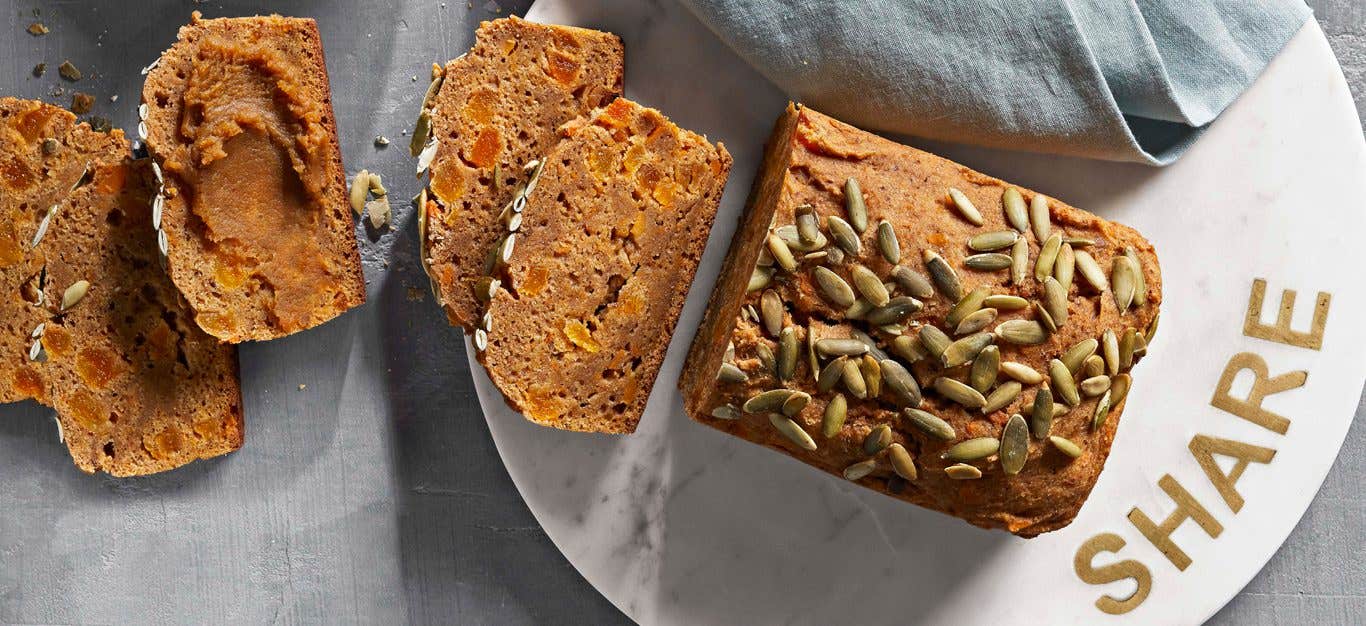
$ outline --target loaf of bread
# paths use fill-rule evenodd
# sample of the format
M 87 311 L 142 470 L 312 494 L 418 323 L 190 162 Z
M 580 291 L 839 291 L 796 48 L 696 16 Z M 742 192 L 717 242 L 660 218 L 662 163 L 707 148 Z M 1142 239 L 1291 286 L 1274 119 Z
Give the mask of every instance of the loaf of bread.
M 677 127 L 659 112 L 620 98 L 589 117 L 564 126 L 565 137 L 531 170 L 528 199 L 516 225 L 505 227 L 492 256 L 504 279 L 503 288 L 494 287 L 488 310 L 474 336 L 479 358 L 510 405 L 536 423 L 570 430 L 633 433 L 648 399 L 709 234 L 732 160 L 722 145 L 711 145 L 704 137 Z
M 1143 356 L 1156 328 L 1162 286 L 1154 248 L 1134 230 L 941 158 L 867 133 L 802 106 L 791 105 L 778 122 L 680 381 L 688 414 L 695 420 L 776 450 L 848 480 L 986 528 L 999 528 L 1026 537 L 1066 526 L 1075 516 L 1103 469 L 1132 380 L 1128 370 Z
M 151 202 L 155 185 L 150 160 L 132 161 L 122 131 L 96 132 L 66 111 L 39 102 L 0 98 L 0 288 L 7 296 L 0 299 L 0 403 L 31 398 L 56 409 L 63 437 L 79 469 L 125 476 L 154 473 L 236 450 L 242 445 L 243 429 L 236 351 L 198 329 L 159 263 L 156 234 L 151 225 Z
M 170 276 L 194 311 L 197 325 L 227 343 L 272 339 L 321 324 L 364 302 L 365 294 L 321 41 L 314 20 L 274 16 L 202 20 L 196 12 L 190 24 L 180 29 L 178 40 L 149 70 L 143 89 L 139 129 L 158 165 L 164 185 L 153 220 L 166 251 Z
M 544 158 L 559 140 L 558 127 L 612 101 L 623 92 L 623 47 L 617 35 L 588 29 L 538 24 L 511 17 L 482 23 L 472 50 L 447 64 L 429 88 L 412 146 L 420 168 L 430 168 L 429 196 L 436 201 L 435 209 L 424 214 L 422 258 L 437 298 L 451 322 L 472 333 L 484 310 L 476 292 L 477 283 L 490 273 L 485 254 L 506 230 L 499 220 L 502 210 L 521 198 L 524 165 Z

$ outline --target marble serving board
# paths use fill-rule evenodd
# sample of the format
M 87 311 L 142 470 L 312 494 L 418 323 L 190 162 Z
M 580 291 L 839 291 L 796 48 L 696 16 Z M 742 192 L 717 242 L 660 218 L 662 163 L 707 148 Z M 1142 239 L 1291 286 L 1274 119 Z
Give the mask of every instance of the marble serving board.
M 473 365 L 478 393 L 499 452 L 527 504 L 550 537 L 593 585 L 634 620 L 646 623 L 1019 623 L 1198 623 L 1214 613 L 1251 579 L 1294 527 L 1330 468 L 1351 421 L 1366 373 L 1365 284 L 1355 276 L 1366 225 L 1366 148 L 1342 74 L 1317 24 L 1308 23 L 1256 83 L 1177 164 L 1163 169 L 939 144 L 918 144 L 987 173 L 1036 189 L 1139 229 L 1154 242 L 1162 260 L 1165 294 L 1161 328 L 1136 378 L 1108 467 L 1073 525 L 1030 541 L 989 531 L 878 494 L 688 420 L 674 384 L 759 162 L 764 140 L 787 99 L 674 1 L 540 0 L 527 16 L 534 20 L 606 29 L 622 35 L 627 50 L 626 96 L 664 111 L 677 123 L 725 143 L 736 162 L 709 244 L 638 433 L 623 437 L 576 434 L 534 426 L 506 407 L 479 367 Z M 1285 289 L 1299 293 L 1283 325 L 1303 335 L 1275 329 Z M 1263 392 L 1262 407 L 1285 422 L 1217 398 L 1244 399 Z M 1140 530 L 1142 516 L 1175 529 Z M 1209 452 L 1238 452 L 1249 460 Z

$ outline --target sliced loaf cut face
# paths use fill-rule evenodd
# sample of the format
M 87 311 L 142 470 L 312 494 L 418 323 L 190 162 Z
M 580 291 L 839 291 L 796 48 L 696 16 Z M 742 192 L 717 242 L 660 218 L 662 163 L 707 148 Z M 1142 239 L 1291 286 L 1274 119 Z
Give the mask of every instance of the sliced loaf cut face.
M 429 197 L 435 201 L 425 213 L 422 256 L 437 298 L 451 323 L 472 331 L 484 309 L 474 290 L 480 278 L 490 275 L 485 253 L 502 233 L 499 213 L 517 197 L 527 163 L 544 158 L 559 139 L 558 127 L 607 104 L 622 94 L 623 46 L 617 35 L 588 29 L 538 24 L 511 17 L 482 23 L 471 51 L 448 63 L 428 94 L 414 145 L 422 168 L 430 160 Z M 429 119 L 430 135 L 422 131 Z
M 1163 297 L 1156 250 L 1137 231 L 926 152 L 890 141 L 801 106 L 790 106 L 774 127 L 765 158 L 680 379 L 688 414 L 699 422 L 773 449 L 849 481 L 987 527 L 1029 537 L 1066 526 L 1075 517 L 1104 467 L 1133 380 L 1130 369 L 1146 354 Z
M 155 185 L 150 160 L 130 161 L 128 144 L 120 130 L 99 134 L 64 110 L 40 102 L 0 98 L 0 266 L 0 399 L 1 403 L 31 398 L 56 409 L 62 434 L 76 465 L 82 470 L 124 476 L 151 474 L 233 451 L 242 446 L 243 425 L 235 346 L 222 344 L 199 329 L 160 265 L 156 234 L 151 225 L 151 202 Z
M 510 405 L 535 423 L 569 430 L 626 433 L 634 432 L 651 391 L 707 241 L 732 161 L 722 145 L 713 145 L 700 135 L 679 128 L 658 112 L 620 98 L 585 120 L 565 127 L 566 137 L 548 154 L 525 207 L 519 231 L 504 234 L 500 258 L 507 257 L 505 289 L 497 289 L 474 340 L 482 362 Z
M 164 179 L 164 199 L 156 225 L 166 240 L 170 275 L 195 312 L 195 321 L 209 333 L 229 343 L 272 339 L 321 324 L 364 302 L 365 294 L 321 40 L 314 20 L 273 16 L 202 20 L 197 13 L 148 74 L 142 93 L 141 130 Z

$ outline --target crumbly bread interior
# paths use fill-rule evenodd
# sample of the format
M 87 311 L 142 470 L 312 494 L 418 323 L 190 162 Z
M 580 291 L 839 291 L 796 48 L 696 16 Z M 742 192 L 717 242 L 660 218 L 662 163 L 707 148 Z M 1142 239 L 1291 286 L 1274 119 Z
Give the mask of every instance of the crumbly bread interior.
M 479 357 L 510 404 L 536 423 L 570 430 L 627 433 L 635 430 L 656 378 L 707 239 L 732 161 L 724 147 L 674 125 L 660 113 L 620 98 L 591 117 L 566 127 L 567 136 L 551 151 L 527 204 L 506 272 L 506 289 L 498 291 L 489 306 L 488 345 Z
M 170 275 L 195 312 L 195 321 L 209 333 L 227 342 L 271 339 L 316 326 L 365 301 L 365 291 L 331 103 L 331 94 L 320 37 L 314 20 L 273 16 L 202 20 L 197 13 L 148 74 L 142 93 L 147 144 L 165 177 L 165 206 L 160 225 L 168 243 Z
M 588 29 L 538 24 L 511 17 L 482 23 L 472 50 L 447 64 L 431 109 L 431 134 L 439 144 L 430 168 L 430 209 L 426 214 L 424 256 L 436 294 L 451 323 L 471 331 L 484 311 L 474 287 L 479 278 L 488 275 L 484 256 L 504 230 L 498 222 L 499 212 L 513 199 L 527 163 L 544 158 L 559 139 L 558 127 L 612 101 L 623 92 L 623 47 L 617 35 Z
M 75 464 L 84 471 L 129 476 L 155 473 L 236 450 L 242 445 L 243 425 L 235 346 L 222 344 L 199 329 L 160 265 L 150 206 L 155 184 L 149 161 L 131 161 L 123 132 L 98 133 L 63 109 L 37 102 L 5 98 L 0 103 L 0 284 L 0 403 L 32 398 L 57 410 L 59 424 Z M 41 324 L 41 351 L 30 358 L 35 332 Z M 89 284 L 82 297 L 78 285 L 82 280 Z M 50 213 L 43 236 L 35 237 Z

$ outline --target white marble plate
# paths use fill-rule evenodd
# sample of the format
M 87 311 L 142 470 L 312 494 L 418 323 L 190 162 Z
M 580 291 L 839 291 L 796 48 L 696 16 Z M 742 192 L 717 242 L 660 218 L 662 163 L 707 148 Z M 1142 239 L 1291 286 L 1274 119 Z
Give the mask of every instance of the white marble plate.
M 1210 616 L 1247 583 L 1293 529 L 1337 455 L 1366 377 L 1366 282 L 1361 279 L 1366 228 L 1366 145 L 1341 72 L 1317 24 L 1306 25 L 1258 81 L 1177 164 L 1165 169 L 940 145 L 930 148 L 969 165 L 1137 227 L 1152 239 L 1162 258 L 1166 292 L 1161 331 L 1141 367 L 1107 468 L 1074 525 L 1030 541 L 989 531 L 888 498 L 687 419 L 674 383 L 757 166 L 761 146 L 786 99 L 673 1 L 542 0 L 531 10 L 531 19 L 617 31 L 627 43 L 627 96 L 664 111 L 680 124 L 725 142 L 736 162 L 707 251 L 638 433 L 626 438 L 575 434 L 534 426 L 509 410 L 478 367 L 473 367 L 486 418 L 510 474 L 545 531 L 591 583 L 629 616 L 643 623 L 948 623 L 1091 622 L 1196 623 Z M 1210 405 L 1219 379 L 1231 357 L 1247 351 L 1265 359 L 1273 376 L 1295 369 L 1308 372 L 1306 385 L 1267 397 L 1265 406 L 1292 421 L 1282 436 Z M 1268 280 L 1264 320 L 1273 321 L 1282 288 L 1300 292 L 1291 326 L 1307 329 L 1318 291 L 1332 293 L 1322 350 L 1298 348 L 1246 336 L 1241 332 L 1254 277 Z M 1236 485 L 1246 503 L 1235 515 L 1187 449 L 1198 433 L 1276 449 L 1271 463 L 1251 463 Z M 1159 522 L 1176 508 L 1158 481 L 1169 473 L 1221 527 L 1216 539 L 1188 520 L 1171 537 L 1193 561 L 1182 572 L 1128 520 L 1134 506 Z M 1129 559 L 1149 575 L 1149 595 L 1121 616 L 1106 615 L 1095 604 L 1104 594 L 1126 599 L 1137 587 L 1133 579 L 1088 585 L 1073 564 L 1080 545 L 1109 532 L 1127 545 L 1094 557 L 1095 569 Z M 1232 392 L 1245 398 L 1252 377 L 1244 372 Z M 1227 472 L 1233 459 L 1216 457 Z

